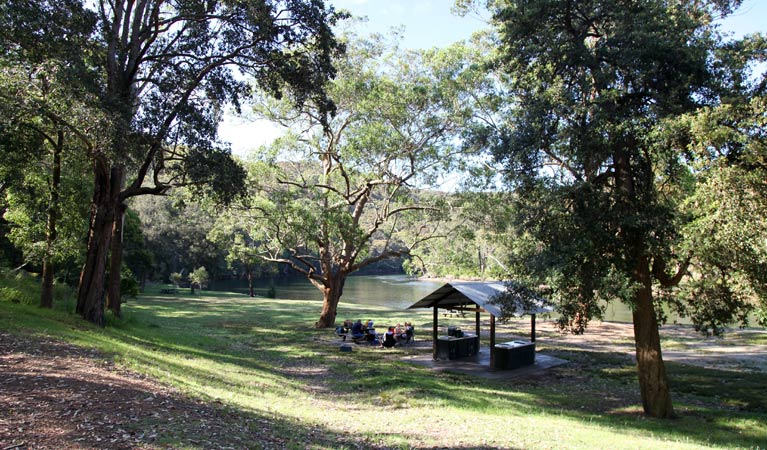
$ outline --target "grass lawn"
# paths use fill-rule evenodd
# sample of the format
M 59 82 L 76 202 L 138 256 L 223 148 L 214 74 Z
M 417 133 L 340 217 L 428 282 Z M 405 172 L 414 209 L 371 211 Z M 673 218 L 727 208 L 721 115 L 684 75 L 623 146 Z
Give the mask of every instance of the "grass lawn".
M 634 365 L 626 355 L 571 348 L 558 342 L 540 342 L 539 350 L 572 361 L 533 378 L 499 381 L 438 372 L 401 362 L 399 357 L 410 350 L 382 350 L 356 345 L 352 353 L 339 352 L 332 330 L 312 329 L 320 310 L 320 302 L 263 299 L 205 291 L 196 296 L 160 295 L 159 287 L 124 305 L 124 319 L 100 330 L 63 311 L 72 305 L 61 305 L 52 311 L 0 300 L 0 329 L 19 335 L 42 335 L 101 350 L 121 365 L 173 386 L 189 396 L 220 403 L 243 419 L 240 426 L 255 427 L 267 424 L 288 448 L 489 448 L 548 449 L 767 448 L 767 375 L 758 372 L 712 370 L 668 362 L 678 420 L 656 420 L 642 417 Z M 338 318 L 371 319 L 380 324 L 413 321 L 423 340 L 431 323 L 431 313 L 342 304 Z M 180 428 L 161 430 L 158 443 L 176 448 L 205 448 Z M 246 443 L 247 448 L 259 448 L 259 443 Z M 149 415 L 140 426 L 152 425 Z

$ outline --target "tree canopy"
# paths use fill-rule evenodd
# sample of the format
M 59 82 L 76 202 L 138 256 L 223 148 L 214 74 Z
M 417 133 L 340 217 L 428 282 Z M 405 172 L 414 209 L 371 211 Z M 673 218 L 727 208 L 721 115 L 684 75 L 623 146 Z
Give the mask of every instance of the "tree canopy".
M 504 169 L 508 184 L 514 188 L 517 233 L 527 245 L 521 266 L 533 285 L 546 285 L 558 302 L 561 325 L 581 333 L 590 319 L 601 317 L 603 302 L 619 299 L 628 303 L 633 311 L 639 379 L 645 413 L 668 418 L 673 412 L 658 336 L 658 321 L 664 315 L 656 301 L 671 298 L 694 305 L 718 297 L 717 306 L 692 307 L 692 318 L 715 328 L 745 313 L 753 302 L 734 297 L 725 300 L 732 272 L 707 275 L 708 270 L 717 266 L 710 250 L 693 243 L 706 220 L 708 212 L 693 205 L 718 175 L 695 161 L 711 162 L 734 155 L 727 146 L 707 146 L 706 155 L 693 152 L 693 143 L 703 133 L 689 125 L 689 119 L 763 94 L 763 88 L 750 85 L 745 62 L 754 60 L 764 48 L 760 37 L 734 43 L 724 43 L 711 22 L 715 14 L 725 14 L 738 2 L 588 1 L 531 0 L 499 2 L 494 6 L 494 22 L 499 32 L 497 65 L 510 79 L 501 95 L 505 99 L 502 126 L 481 128 L 474 141 L 490 148 Z M 691 288 L 695 295 L 683 296 L 680 283 L 684 280 L 704 281 L 705 287 Z M 745 233 L 758 234 L 764 218 L 756 216 L 758 228 Z M 756 116 L 745 114 L 743 124 L 753 123 Z M 765 255 L 763 241 L 752 248 Z
M 262 116 L 295 130 L 279 140 L 251 166 L 252 199 L 245 208 L 259 233 L 251 238 L 261 244 L 263 258 L 292 266 L 322 291 L 325 299 L 318 327 L 332 326 L 346 277 L 354 272 L 385 259 L 408 256 L 421 243 L 439 234 L 438 223 L 441 195 L 426 190 L 440 172 L 452 164 L 457 150 L 455 139 L 468 112 L 463 97 L 466 91 L 459 78 L 464 70 L 463 49 L 457 48 L 441 51 L 397 53 L 381 39 L 351 43 L 347 56 L 337 61 L 338 76 L 327 89 L 337 108 L 335 116 L 325 124 L 317 114 L 318 105 L 308 104 L 301 109 L 285 103 L 264 101 L 257 110 Z

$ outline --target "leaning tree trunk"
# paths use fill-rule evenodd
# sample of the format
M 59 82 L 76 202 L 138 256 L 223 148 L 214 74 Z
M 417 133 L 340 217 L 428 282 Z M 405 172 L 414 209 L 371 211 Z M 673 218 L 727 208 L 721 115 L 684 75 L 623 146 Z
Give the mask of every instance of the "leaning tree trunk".
M 50 201 L 48 211 L 46 241 L 46 251 L 43 260 L 41 294 L 40 307 L 52 308 L 53 304 L 53 295 L 54 269 L 52 261 L 53 255 L 53 247 L 57 238 L 57 217 L 59 213 L 59 195 L 61 175 L 61 154 L 63 150 L 64 138 L 63 130 L 59 130 L 56 144 L 53 149 L 53 158 L 52 177 L 50 191 Z
M 323 308 L 319 319 L 314 326 L 317 328 L 329 328 L 334 326 L 337 313 L 337 307 L 343 292 L 346 276 L 345 274 L 339 274 L 334 277 L 328 277 L 326 285 L 320 288 L 323 294 Z
M 662 357 L 658 323 L 653 303 L 651 274 L 647 262 L 644 258 L 640 263 L 636 274 L 642 286 L 635 295 L 635 307 L 633 313 L 633 318 L 638 374 L 642 403 L 645 414 L 653 417 L 664 418 L 673 418 L 674 414 L 665 366 Z
M 104 161 L 98 159 L 94 164 L 94 193 L 86 259 L 80 278 L 76 312 L 85 319 L 100 326 L 104 326 L 104 295 L 106 266 L 109 253 L 112 229 L 117 201 L 119 193 L 119 183 L 115 183 L 114 177 L 110 177 L 109 169 Z

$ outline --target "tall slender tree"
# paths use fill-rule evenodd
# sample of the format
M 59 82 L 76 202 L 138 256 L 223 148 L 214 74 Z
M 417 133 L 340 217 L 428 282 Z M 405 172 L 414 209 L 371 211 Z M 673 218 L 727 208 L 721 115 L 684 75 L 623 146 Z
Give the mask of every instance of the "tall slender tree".
M 0 54 L 0 77 L 2 105 L 3 151 L 9 155 L 23 153 L 25 148 L 29 151 L 21 157 L 3 158 L 4 162 L 15 166 L 29 189 L 43 176 L 47 180 L 45 231 L 45 247 L 40 256 L 42 260 L 42 285 L 40 306 L 51 307 L 53 303 L 54 262 L 57 247 L 63 249 L 64 245 L 60 245 L 58 227 L 62 212 L 62 201 L 69 204 L 64 219 L 79 220 L 76 199 L 71 198 L 63 199 L 62 168 L 67 160 L 66 170 L 77 172 L 82 168 L 83 154 L 80 150 L 90 145 L 93 135 L 93 124 L 99 122 L 98 113 L 92 107 L 94 80 L 88 56 L 93 48 L 90 40 L 95 24 L 95 15 L 85 10 L 78 1 L 33 2 L 11 0 L 0 6 L 0 38 L 3 50 Z M 34 249 L 37 241 L 33 233 L 40 228 L 33 224 L 15 230 L 15 235 L 23 237 L 25 250 Z M 34 216 L 34 200 L 23 206 L 17 202 L 18 209 L 8 215 L 17 219 Z M 65 177 L 80 179 L 79 173 L 65 173 Z M 36 136 L 34 144 L 24 136 Z M 25 196 L 17 190 L 16 201 Z

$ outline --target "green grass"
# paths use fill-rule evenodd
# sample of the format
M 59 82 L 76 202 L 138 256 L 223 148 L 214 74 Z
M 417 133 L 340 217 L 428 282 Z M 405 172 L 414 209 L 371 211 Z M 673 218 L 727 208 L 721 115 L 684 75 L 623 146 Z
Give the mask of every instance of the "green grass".
M 392 448 L 516 448 L 523 449 L 576 448 L 645 449 L 668 448 L 764 448 L 767 441 L 767 405 L 763 392 L 767 375 L 706 369 L 668 363 L 678 420 L 656 420 L 642 417 L 634 365 L 625 355 L 577 350 L 541 340 L 538 347 L 545 353 L 568 359 L 571 363 L 530 378 L 502 382 L 433 371 L 399 361 L 402 350 L 386 351 L 356 345 L 352 353 L 339 353 L 332 330 L 313 330 L 320 308 L 319 302 L 249 298 L 240 295 L 204 292 L 198 295 L 160 295 L 159 287 L 124 305 L 124 318 L 101 330 L 69 314 L 70 303 L 52 311 L 9 301 L 8 295 L 0 295 L 0 328 L 19 334 L 43 335 L 104 351 L 119 364 L 179 388 L 190 397 L 218 403 L 235 417 L 267 426 L 285 448 L 304 448 L 307 441 L 315 448 L 353 448 L 377 446 Z M 431 314 L 369 306 L 341 304 L 338 318 L 371 319 L 380 324 L 413 321 L 424 338 L 431 323 Z M 197 448 L 182 431 L 165 430 L 158 442 L 178 448 Z

